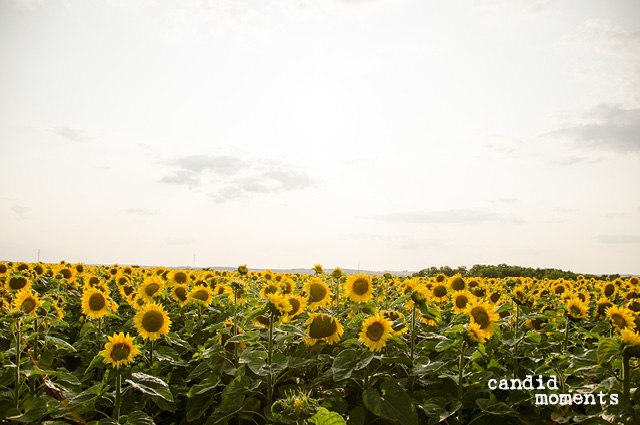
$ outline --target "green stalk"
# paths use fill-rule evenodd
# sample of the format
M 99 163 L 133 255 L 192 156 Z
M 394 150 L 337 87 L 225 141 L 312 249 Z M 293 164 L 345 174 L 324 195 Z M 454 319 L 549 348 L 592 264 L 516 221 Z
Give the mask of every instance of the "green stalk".
M 234 309 L 233 332 L 233 336 L 238 336 L 237 315 L 238 306 L 237 299 L 237 288 L 235 284 L 234 287 Z M 233 345 L 234 355 L 234 366 L 238 368 L 238 356 L 237 351 L 238 343 L 234 343 Z
M 564 338 L 563 345 L 563 351 L 567 351 L 568 347 L 569 332 L 570 326 L 570 320 L 568 316 L 569 315 L 564 316 L 566 317 L 567 324 L 566 325 Z
M 463 374 L 465 363 L 464 365 L 464 360 L 465 360 L 464 356 L 466 345 L 464 340 L 462 340 L 461 345 L 460 351 L 458 381 L 458 400 L 462 403 L 463 393 L 463 382 L 464 374 Z M 462 411 L 462 404 L 458 414 L 458 420 L 461 425 L 463 422 Z
M 518 362 L 517 355 L 518 357 L 518 349 L 519 341 L 515 343 L 514 352 L 514 359 L 513 374 L 513 378 L 515 379 L 517 378 Z M 519 327 L 519 308 L 517 302 L 515 305 L 515 336 L 517 340 L 517 338 Z
M 155 343 L 155 340 L 151 340 L 150 343 L 150 367 L 153 367 L 153 355 Z
M 416 313 L 416 305 L 414 301 L 412 309 L 411 333 L 411 341 L 410 356 L 411 360 L 410 383 L 410 391 L 413 392 L 414 385 L 414 381 L 413 368 L 415 364 L 414 358 L 415 346 L 415 335 Z
M 623 371 L 622 369 L 623 377 L 623 399 L 626 406 L 628 406 L 630 402 L 630 376 L 631 372 L 630 365 L 630 356 L 626 354 L 623 354 Z
M 16 376 L 15 391 L 16 407 L 19 408 L 19 401 L 20 383 L 21 385 L 20 378 L 20 370 L 21 350 L 21 346 L 20 341 L 21 337 L 20 324 L 20 318 L 18 318 L 15 323 L 16 325 Z
M 273 331 L 274 313 L 272 308 L 269 323 L 268 348 L 268 354 L 267 363 L 270 369 L 272 363 L 273 353 Z M 273 393 L 273 378 L 272 374 L 270 370 L 267 376 L 267 388 L 268 392 L 267 396 L 268 400 L 268 404 L 270 407 L 272 403 Z
M 121 374 L 120 372 L 116 372 L 116 378 L 115 376 L 116 384 L 115 401 L 113 419 L 117 422 L 120 415 L 121 393 Z

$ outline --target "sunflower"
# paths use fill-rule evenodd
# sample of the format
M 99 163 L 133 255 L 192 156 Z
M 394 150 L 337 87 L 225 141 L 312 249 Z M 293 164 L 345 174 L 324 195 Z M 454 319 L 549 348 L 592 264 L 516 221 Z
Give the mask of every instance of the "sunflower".
M 172 270 L 167 274 L 167 279 L 170 285 L 183 284 L 187 284 L 189 280 L 189 276 L 186 271 L 180 270 Z
M 98 276 L 92 273 L 90 273 L 83 276 L 83 287 L 97 287 L 101 285 L 102 281 Z
M 266 299 L 268 294 L 272 294 L 276 293 L 279 289 L 279 285 L 271 282 L 269 282 L 264 285 L 260 291 L 260 294 L 261 298 Z
M 627 346 L 640 346 L 640 336 L 637 331 L 628 328 L 624 328 L 619 331 L 622 337 L 622 343 Z
M 320 313 L 314 314 L 312 313 L 305 324 L 308 325 L 306 332 L 308 336 L 305 340 L 306 344 L 310 346 L 319 341 L 324 341 L 330 345 L 339 341 L 344 332 L 343 327 L 337 319 L 328 315 Z
M 112 302 L 107 294 L 96 288 L 89 287 L 84 290 L 81 302 L 83 313 L 92 319 L 97 319 L 109 314 L 112 309 Z
M 289 312 L 286 313 L 283 319 L 283 323 L 288 323 L 291 319 L 301 314 L 307 307 L 307 303 L 306 299 L 298 295 L 291 295 L 286 298 L 292 308 Z
M 281 280 L 280 285 L 280 292 L 285 295 L 293 293 L 293 291 L 295 288 L 295 283 L 291 278 L 287 277 L 286 277 Z
M 463 291 L 467 286 L 467 285 L 465 281 L 459 273 L 449 278 L 449 288 L 453 291 Z
M 323 266 L 319 264 L 315 264 L 313 268 L 315 273 L 318 274 L 324 274 L 323 267 Z
M 392 321 L 382 315 L 378 315 L 367 318 L 363 323 L 358 339 L 372 351 L 381 351 L 382 347 L 384 347 L 391 334 L 392 328 Z
M 439 283 L 435 285 L 434 285 L 431 290 L 431 297 L 436 300 L 438 301 L 442 301 L 446 299 L 448 294 L 447 287 L 444 283 Z
M 34 274 L 38 276 L 42 276 L 46 271 L 44 265 L 40 263 L 39 263 L 32 265 L 32 270 Z
M 125 274 L 120 274 L 115 278 L 115 282 L 118 287 L 131 284 L 131 279 L 129 275 Z
M 618 288 L 615 284 L 610 282 L 605 282 L 607 283 L 602 284 L 600 288 L 601 291 L 603 296 L 610 299 L 614 298 L 616 293 L 617 293 Z
M 404 318 L 404 314 L 398 311 L 392 310 L 382 310 L 380 313 L 384 315 L 385 318 L 389 319 L 392 323 L 400 320 Z M 406 326 L 397 331 L 391 330 L 390 333 L 395 336 L 399 336 L 408 331 L 408 329 Z
M 29 288 L 24 288 L 18 292 L 12 306 L 14 310 L 19 310 L 27 314 L 36 315 L 37 307 L 43 303 L 38 298 L 37 294 L 33 294 Z
M 245 296 L 245 289 L 240 281 L 234 281 L 229 285 L 224 287 L 224 292 L 228 293 L 231 303 L 243 305 L 249 302 Z M 235 288 L 235 294 L 234 291 L 234 286 Z
M 447 276 L 441 273 L 437 275 L 434 280 L 436 284 L 445 284 L 447 280 Z
M 490 336 L 488 332 L 484 331 L 478 323 L 472 321 L 469 324 L 467 329 L 468 335 L 472 341 L 479 343 L 485 343 Z
M 604 318 L 606 315 L 606 310 L 614 305 L 608 298 L 603 298 L 597 301 L 597 303 L 596 312 L 599 318 Z
M 212 302 L 212 292 L 207 285 L 204 286 L 200 285 L 201 286 L 196 286 L 190 291 L 188 295 L 188 299 L 197 303 L 203 306 L 209 306 Z
M 342 277 L 343 273 L 343 271 L 338 267 L 336 267 L 331 273 L 332 278 L 336 279 L 340 279 Z
M 134 344 L 134 337 L 131 337 L 127 332 L 126 337 L 122 331 L 118 334 L 108 337 L 109 341 L 105 345 L 105 349 L 98 354 L 104 357 L 103 363 L 110 364 L 117 369 L 123 365 L 125 366 L 133 362 L 134 357 L 140 354 L 139 346 Z
M 373 296 L 373 286 L 370 278 L 367 275 L 360 274 L 354 275 L 348 277 L 346 281 L 346 291 L 347 295 L 352 301 L 357 302 L 366 302 L 370 300 Z
M 566 308 L 567 306 L 567 312 L 570 318 L 577 319 L 584 319 L 588 318 L 588 308 L 586 304 L 576 297 L 570 297 L 567 301 Z
M 0 262 L 0 276 L 4 276 L 7 275 L 9 270 L 6 264 L 2 262 Z
M 305 286 L 305 291 L 308 297 L 309 307 L 310 309 L 314 309 L 317 307 L 321 307 L 327 305 L 331 300 L 333 295 L 326 284 L 319 278 L 311 277 Z
M 635 330 L 635 318 L 636 316 L 633 311 L 625 307 L 621 308 L 615 305 L 610 307 L 605 310 L 605 314 L 609 317 L 613 325 L 616 329 L 620 331 L 623 329 Z
M 130 303 L 133 301 L 133 296 L 134 298 L 137 293 L 136 289 L 134 286 L 130 285 L 123 285 L 118 288 L 120 294 L 122 298 L 123 299 Z
M 453 293 L 452 296 L 453 305 L 455 313 L 462 313 L 465 309 L 470 300 L 470 297 L 468 292 L 460 290 Z
M 5 279 L 5 287 L 10 293 L 14 293 L 20 291 L 24 289 L 30 289 L 31 285 L 31 280 L 25 276 L 17 275 L 12 275 Z
M 254 319 L 253 324 L 256 326 L 262 327 L 266 329 L 268 329 L 270 325 L 270 318 L 261 314 Z
M 170 290 L 171 297 L 176 300 L 181 307 L 185 305 L 189 301 L 188 294 L 188 290 L 186 284 L 180 284 L 172 286 Z
M 222 346 L 227 352 L 231 352 L 237 349 L 242 349 L 246 348 L 246 342 L 237 342 L 229 341 L 232 337 L 233 330 L 234 326 L 232 321 L 228 320 L 223 324 L 222 331 L 218 333 L 216 338 L 216 342 Z M 244 333 L 243 329 L 237 325 L 237 334 L 239 335 Z M 221 351 L 222 354 L 226 351 Z
M 499 315 L 495 313 L 495 308 L 488 303 L 477 300 L 468 304 L 465 312 L 471 316 L 471 323 L 477 323 L 480 327 L 480 329 L 487 333 L 488 337 L 492 337 L 495 332 L 495 322 L 499 319 Z
M 288 299 L 281 295 L 276 293 L 271 294 L 267 294 L 267 298 L 270 304 L 281 314 L 285 314 L 291 311 L 293 308 Z
M 136 327 L 140 335 L 146 340 L 153 340 L 157 339 L 159 335 L 167 335 L 170 329 L 171 321 L 168 315 L 162 306 L 154 302 L 145 305 L 135 316 L 134 321 Z
M 153 301 L 154 297 L 158 296 L 164 288 L 165 284 L 161 278 L 152 275 L 144 279 L 138 290 L 143 299 L 147 302 Z

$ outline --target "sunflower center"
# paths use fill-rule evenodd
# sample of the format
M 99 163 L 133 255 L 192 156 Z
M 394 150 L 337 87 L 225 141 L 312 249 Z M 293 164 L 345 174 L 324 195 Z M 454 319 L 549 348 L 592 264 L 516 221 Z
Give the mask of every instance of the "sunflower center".
M 367 293 L 369 289 L 370 288 L 369 283 L 367 280 L 362 278 L 359 278 L 354 281 L 353 286 L 353 292 L 358 295 L 361 296 Z
M 436 282 L 440 283 L 444 282 L 445 278 L 445 276 L 443 275 L 438 275 L 436 278 Z
M 95 286 L 99 284 L 100 283 L 100 279 L 98 278 L 99 277 L 93 276 L 89 279 L 89 283 L 91 286 Z
M 131 350 L 129 346 L 129 345 L 122 343 L 118 343 L 113 346 L 113 348 L 111 352 L 111 359 L 115 361 L 121 361 L 127 359 L 129 355 Z
M 490 297 L 491 302 L 496 303 L 500 298 L 500 294 L 501 293 L 495 292 L 491 294 Z
M 611 307 L 612 305 L 612 304 L 608 302 L 605 302 L 597 305 L 599 306 L 597 307 L 599 316 L 600 315 L 604 315 L 607 308 Z
M 377 341 L 381 339 L 384 332 L 384 327 L 381 323 L 377 322 L 374 322 L 367 328 L 366 335 L 369 339 L 373 341 Z
M 30 298 L 26 298 L 22 303 L 20 307 L 20 308 L 24 313 L 28 314 L 32 312 L 35 308 L 36 307 L 36 303 L 34 299 Z
M 266 286 L 264 290 L 265 295 L 269 294 L 273 294 L 276 293 L 277 289 L 278 288 L 274 285 L 269 284 L 271 285 Z
M 331 317 L 327 316 L 316 316 L 313 320 L 309 328 L 309 334 L 310 338 L 318 339 L 323 338 L 327 338 L 333 335 L 337 332 L 337 325 Z
M 582 293 L 578 293 L 577 296 L 581 301 L 586 302 L 586 296 Z
M 6 273 L 8 269 L 7 268 L 5 264 L 0 264 L 0 273 Z
M 104 297 L 101 293 L 94 293 L 89 297 L 88 305 L 90 309 L 94 311 L 98 311 L 104 308 L 106 304 L 106 301 Z
M 206 290 L 202 289 L 199 289 L 193 293 L 192 297 L 198 300 L 205 301 L 207 301 L 209 298 L 209 294 Z
M 295 299 L 296 298 L 292 298 L 288 300 L 290 304 L 292 307 L 291 311 L 289 313 L 290 316 L 293 316 L 297 314 L 299 310 L 301 305 L 299 300 Z
M 162 327 L 164 323 L 164 318 L 161 312 L 155 311 L 150 311 L 145 313 L 142 319 L 142 325 L 147 332 L 158 332 Z
M 188 282 L 187 281 L 187 277 L 186 273 L 182 272 L 177 272 L 174 276 L 174 280 L 178 283 L 180 284 Z
M 451 284 L 452 289 L 456 291 L 462 290 L 465 288 L 465 284 L 464 280 L 458 277 L 453 280 Z
M 614 313 L 613 315 L 612 313 L 611 319 L 615 325 L 619 328 L 625 328 L 626 326 L 626 322 L 622 316 L 620 314 Z
M 60 272 L 63 277 L 63 278 L 68 279 L 73 275 L 69 269 L 62 269 Z
M 482 329 L 486 328 L 490 325 L 490 321 L 488 312 L 482 307 L 476 307 L 471 310 L 471 314 L 474 319 L 475 322 L 479 324 Z
M 577 316 L 581 315 L 581 310 L 579 306 L 573 305 L 570 308 L 571 313 L 575 316 Z
M 439 285 L 435 287 L 434 286 L 433 292 L 434 296 L 438 297 L 436 298 L 441 298 L 447 295 L 447 290 L 445 286 L 443 285 Z
M 38 265 L 37 264 L 34 268 L 34 270 L 38 275 L 42 275 L 44 272 L 44 268 L 42 266 Z M 1 269 L 0 271 L 1 273 Z
M 187 298 L 187 292 L 185 288 L 183 287 L 177 287 L 174 291 L 174 293 L 179 300 L 181 301 L 185 301 Z
M 315 303 L 320 302 L 324 300 L 327 294 L 327 292 L 326 288 L 322 285 L 316 283 L 311 285 L 310 286 L 309 290 L 310 294 L 311 302 Z
M 130 286 L 124 286 L 123 291 L 125 294 L 125 295 L 129 296 L 130 294 L 134 292 L 134 288 Z
M 468 301 L 468 300 L 467 296 L 463 295 L 459 295 L 461 296 L 456 297 L 455 301 L 456 307 L 462 309 L 467 305 Z
M 14 290 L 18 290 L 24 288 L 27 284 L 27 280 L 25 277 L 19 276 L 20 277 L 15 277 L 11 278 L 9 282 L 9 286 Z
M 159 289 L 159 285 L 155 283 L 150 283 L 150 284 L 146 286 L 145 291 L 146 295 L 151 296 L 153 296 Z
M 612 284 L 607 284 L 604 288 L 604 293 L 606 297 L 610 297 L 614 292 L 615 290 L 615 286 Z

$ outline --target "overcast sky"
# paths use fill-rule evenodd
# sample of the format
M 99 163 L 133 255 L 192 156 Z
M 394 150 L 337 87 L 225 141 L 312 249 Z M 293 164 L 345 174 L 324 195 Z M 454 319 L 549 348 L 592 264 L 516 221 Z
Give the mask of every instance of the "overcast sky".
M 505 263 L 533 267 L 552 267 L 583 273 L 640 273 L 640 3 L 636 0 L 470 0 L 444 1 L 404 0 L 19 0 L 2 0 L 0 10 L 0 260 L 36 261 L 39 248 L 41 261 L 178 266 L 195 266 L 235 266 L 246 263 L 250 268 L 332 267 L 416 271 L 426 267 Z

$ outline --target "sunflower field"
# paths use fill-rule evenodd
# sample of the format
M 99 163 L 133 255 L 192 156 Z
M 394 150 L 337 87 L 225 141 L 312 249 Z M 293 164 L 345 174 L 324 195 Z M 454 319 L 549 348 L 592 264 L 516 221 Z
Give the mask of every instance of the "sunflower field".
M 312 275 L 249 271 L 245 264 L 233 272 L 142 267 L 0 262 L 1 303 L 0 330 L 0 419 L 1 423 L 70 424 L 359 424 L 640 424 L 639 358 L 640 354 L 640 287 L 638 277 L 603 280 L 579 276 L 577 280 L 493 279 L 460 276 L 406 277 L 343 274 L 339 267 L 327 273 L 317 264 Z

